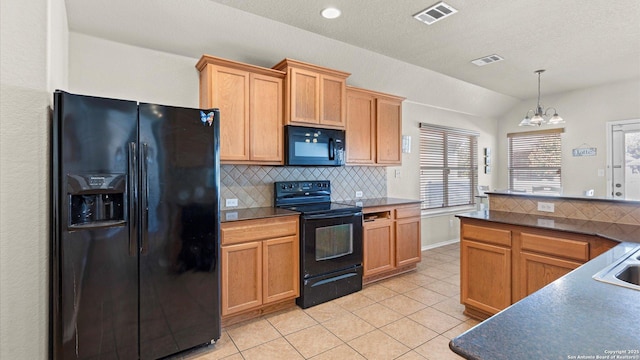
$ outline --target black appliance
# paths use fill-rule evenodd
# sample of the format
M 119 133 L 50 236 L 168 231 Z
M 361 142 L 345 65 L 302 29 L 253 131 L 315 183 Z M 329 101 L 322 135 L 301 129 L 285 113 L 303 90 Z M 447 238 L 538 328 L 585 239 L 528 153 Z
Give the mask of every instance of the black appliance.
M 297 181 L 275 182 L 275 206 L 301 212 L 300 231 L 300 272 L 300 297 L 295 300 L 299 307 L 306 308 L 358 291 L 362 289 L 363 215 L 361 207 L 331 202 L 331 186 L 328 180 L 319 181 Z
M 285 127 L 285 143 L 286 165 L 299 166 L 341 166 L 345 165 L 345 130 L 323 129 L 289 125 Z
M 219 297 L 219 113 L 217 109 L 205 110 L 183 108 L 71 94 L 59 90 L 54 93 L 52 137 L 52 203 L 50 335 L 51 359 L 157 359 L 219 339 L 221 331 Z

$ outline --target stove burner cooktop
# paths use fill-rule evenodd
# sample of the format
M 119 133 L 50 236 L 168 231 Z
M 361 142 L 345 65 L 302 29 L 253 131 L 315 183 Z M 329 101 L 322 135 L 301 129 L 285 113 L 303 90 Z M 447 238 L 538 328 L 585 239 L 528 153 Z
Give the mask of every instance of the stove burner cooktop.
M 313 181 L 296 181 L 274 182 L 274 206 L 286 209 L 300 212 L 304 214 L 325 213 L 352 212 L 361 211 L 361 207 L 337 202 L 331 202 L 331 188 L 330 181 L 326 180 L 317 180 Z

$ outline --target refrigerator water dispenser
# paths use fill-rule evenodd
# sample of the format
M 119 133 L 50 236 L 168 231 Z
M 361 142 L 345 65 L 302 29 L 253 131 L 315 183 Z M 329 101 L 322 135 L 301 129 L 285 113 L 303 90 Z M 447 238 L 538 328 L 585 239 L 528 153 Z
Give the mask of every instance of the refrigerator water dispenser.
M 124 174 L 103 174 L 99 175 L 67 175 L 67 186 L 69 197 L 69 209 L 68 220 L 70 229 L 115 226 L 125 224 L 125 210 L 126 205 L 125 201 L 126 177 Z

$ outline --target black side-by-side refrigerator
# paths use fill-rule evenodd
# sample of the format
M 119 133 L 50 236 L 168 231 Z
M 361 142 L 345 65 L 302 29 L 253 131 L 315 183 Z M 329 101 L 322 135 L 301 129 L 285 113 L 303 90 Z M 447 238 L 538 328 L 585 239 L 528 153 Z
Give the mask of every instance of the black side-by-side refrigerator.
M 54 93 L 52 136 L 51 300 L 50 349 L 53 359 L 158 359 L 220 338 L 219 250 L 219 113 L 217 109 L 201 110 L 71 94 L 59 90 Z

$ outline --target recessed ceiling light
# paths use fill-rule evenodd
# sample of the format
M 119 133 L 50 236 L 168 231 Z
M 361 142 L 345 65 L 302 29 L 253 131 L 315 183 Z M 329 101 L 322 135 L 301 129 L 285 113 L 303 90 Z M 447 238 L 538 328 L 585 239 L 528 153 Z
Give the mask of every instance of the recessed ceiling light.
M 339 9 L 331 7 L 330 7 L 322 10 L 321 13 L 322 16 L 327 19 L 334 19 L 340 16 L 341 15 L 341 11 Z

